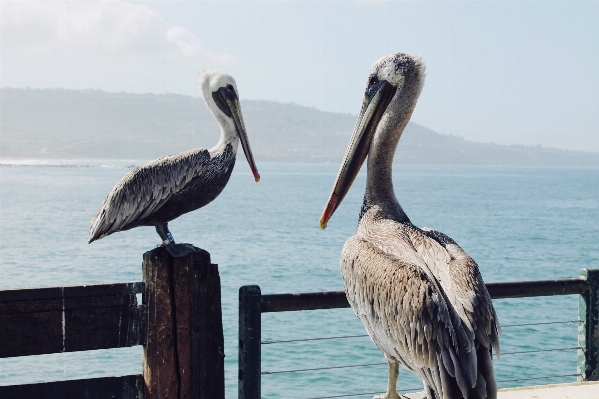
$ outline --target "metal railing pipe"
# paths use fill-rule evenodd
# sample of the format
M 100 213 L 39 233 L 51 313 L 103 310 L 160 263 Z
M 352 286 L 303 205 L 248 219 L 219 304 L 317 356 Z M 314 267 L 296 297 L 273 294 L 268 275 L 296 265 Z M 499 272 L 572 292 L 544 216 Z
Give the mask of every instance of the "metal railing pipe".
M 239 338 L 238 379 L 238 399 L 260 399 L 261 393 L 261 291 L 259 286 L 253 285 L 251 286 L 242 286 L 239 291 Z
M 262 313 L 273 312 L 293 311 L 306 310 L 329 309 L 340 308 L 349 308 L 350 306 L 348 302 L 344 291 L 331 291 L 327 292 L 295 293 L 262 295 Z
M 490 296 L 494 299 L 562 295 L 581 294 L 589 290 L 589 282 L 583 278 L 573 278 L 571 279 L 512 282 L 486 283 Z M 331 291 L 327 292 L 294 293 L 262 295 L 261 313 L 274 312 L 310 310 L 323 309 L 346 308 L 350 307 L 344 291 Z
M 582 278 L 574 278 L 570 279 L 510 282 L 487 283 L 486 286 L 492 299 L 531 297 L 546 296 L 562 295 L 581 294 L 585 292 L 589 289 L 589 282 Z

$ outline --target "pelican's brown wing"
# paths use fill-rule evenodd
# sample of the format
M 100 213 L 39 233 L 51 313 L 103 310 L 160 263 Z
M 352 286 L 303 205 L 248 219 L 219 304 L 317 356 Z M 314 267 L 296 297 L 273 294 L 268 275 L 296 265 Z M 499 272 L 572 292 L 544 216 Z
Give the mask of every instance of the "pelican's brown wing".
M 163 157 L 139 168 L 136 168 L 123 177 L 113 188 L 103 202 L 98 213 L 91 222 L 89 236 L 89 243 L 115 232 L 129 229 L 143 224 L 142 222 L 161 207 L 172 196 L 181 190 L 195 177 L 202 174 L 211 159 L 208 151 L 204 149 L 197 149 L 177 154 Z

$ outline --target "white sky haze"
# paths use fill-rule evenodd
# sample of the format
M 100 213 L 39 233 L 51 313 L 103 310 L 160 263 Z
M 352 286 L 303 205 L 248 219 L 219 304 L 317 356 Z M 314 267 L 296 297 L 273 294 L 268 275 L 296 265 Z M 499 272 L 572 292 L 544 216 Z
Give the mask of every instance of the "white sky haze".
M 0 1 L 0 87 L 96 89 L 142 93 L 176 93 L 198 96 L 196 81 L 201 69 L 220 68 L 234 75 L 243 99 L 265 99 L 311 106 L 322 110 L 357 114 L 359 110 L 369 68 L 380 57 L 396 51 L 422 55 L 427 64 L 427 81 L 412 120 L 441 133 L 458 135 L 474 141 L 532 145 L 599 152 L 599 2 L 557 1 L 438 1 L 240 1 L 17 1 Z

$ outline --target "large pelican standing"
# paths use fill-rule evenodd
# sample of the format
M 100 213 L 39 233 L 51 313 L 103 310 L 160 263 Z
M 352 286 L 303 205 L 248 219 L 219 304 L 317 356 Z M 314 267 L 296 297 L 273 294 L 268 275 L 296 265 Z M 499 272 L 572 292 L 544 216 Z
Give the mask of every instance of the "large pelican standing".
M 399 139 L 410 118 L 424 83 L 425 67 L 421 58 L 398 53 L 381 58 L 374 64 L 369 74 L 363 105 L 333 190 L 320 220 L 320 225 L 323 229 L 345 196 L 368 155 L 367 183 L 356 235 L 348 239 L 341 253 L 341 271 L 348 300 L 374 342 L 388 360 L 389 376 L 387 391 L 381 398 L 399 399 L 396 388 L 399 364 L 422 378 L 427 399 L 496 398 L 497 390 L 493 369 L 491 347 L 499 354 L 499 327 L 496 314 L 476 263 L 449 237 L 438 231 L 414 226 L 400 205 L 394 193 L 392 181 L 392 162 Z
M 131 171 L 116 184 L 103 202 L 99 211 L 91 223 L 89 235 L 89 243 L 115 232 L 127 230 L 140 226 L 154 226 L 164 245 L 171 255 L 179 257 L 197 250 L 192 244 L 176 244 L 168 228 L 168 222 L 186 213 L 204 206 L 212 201 L 221 193 L 228 181 L 233 170 L 239 141 L 240 141 L 256 182 L 260 179 L 248 140 L 239 102 L 236 81 L 229 75 L 217 69 L 203 72 L 199 80 L 199 87 L 206 105 L 214 115 L 221 127 L 221 136 L 216 146 L 211 149 L 198 149 L 163 157 Z

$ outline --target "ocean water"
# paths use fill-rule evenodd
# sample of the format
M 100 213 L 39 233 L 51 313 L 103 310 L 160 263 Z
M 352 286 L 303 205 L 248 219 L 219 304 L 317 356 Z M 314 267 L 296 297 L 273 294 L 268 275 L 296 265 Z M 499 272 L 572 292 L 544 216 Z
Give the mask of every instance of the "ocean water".
M 495 167 L 394 166 L 395 189 L 402 205 L 415 225 L 437 228 L 452 237 L 478 262 L 485 281 L 513 281 L 577 277 L 582 268 L 599 267 L 599 170 Z M 209 251 L 221 274 L 226 362 L 226 389 L 228 399 L 237 397 L 237 326 L 238 290 L 241 285 L 260 284 L 263 293 L 307 292 L 343 289 L 339 271 L 339 255 L 345 239 L 354 234 L 364 189 L 364 172 L 359 176 L 346 199 L 331 220 L 326 231 L 318 229 L 318 222 L 339 166 L 335 164 L 289 164 L 259 163 L 262 180 L 256 185 L 242 156 L 226 189 L 214 203 L 170 223 L 175 240 L 192 243 Z M 142 165 L 140 161 L 3 162 L 0 168 L 0 289 L 134 281 L 141 280 L 142 254 L 160 243 L 153 228 L 139 228 L 110 236 L 87 246 L 88 225 L 108 191 L 134 165 Z M 377 363 L 373 366 L 263 375 L 262 380 L 263 397 L 296 399 L 363 393 L 362 399 L 385 390 L 387 373 L 384 359 L 368 337 L 263 345 L 263 372 Z M 518 324 L 577 320 L 578 296 L 538 298 L 498 300 L 494 302 L 503 330 L 501 342 L 503 357 L 494 363 L 500 387 L 575 381 L 575 375 L 542 380 L 538 377 L 576 374 L 576 350 L 548 351 L 525 354 L 509 354 L 513 352 L 577 347 L 577 323 L 512 326 Z M 0 359 L 0 385 L 141 373 L 141 348 L 130 348 Z M 350 309 L 263 314 L 263 340 L 283 340 L 364 334 L 363 326 Z M 399 391 L 421 390 L 421 382 L 407 371 L 400 371 Z

